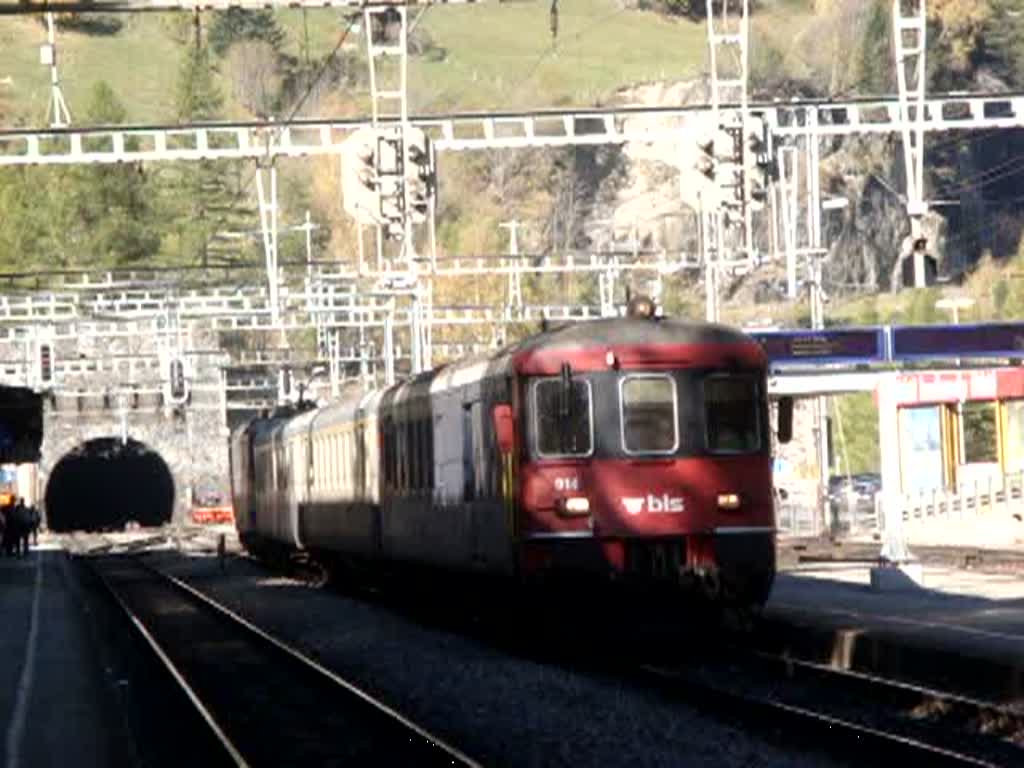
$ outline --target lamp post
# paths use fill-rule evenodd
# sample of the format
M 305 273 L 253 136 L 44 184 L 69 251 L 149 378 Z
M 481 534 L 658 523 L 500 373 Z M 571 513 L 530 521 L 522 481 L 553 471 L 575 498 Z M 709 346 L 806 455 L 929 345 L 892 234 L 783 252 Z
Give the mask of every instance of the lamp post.
M 976 300 L 968 297 L 956 297 L 947 299 L 941 299 L 934 304 L 936 308 L 942 310 L 951 310 L 954 324 L 959 326 L 959 311 L 961 308 L 966 309 L 974 305 Z

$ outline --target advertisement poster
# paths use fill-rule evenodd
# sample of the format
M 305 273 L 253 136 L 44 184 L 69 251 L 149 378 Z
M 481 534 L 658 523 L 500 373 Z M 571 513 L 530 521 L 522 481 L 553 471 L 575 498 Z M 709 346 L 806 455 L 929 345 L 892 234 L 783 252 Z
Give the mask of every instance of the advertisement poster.
M 928 490 L 943 487 L 943 462 L 941 432 L 940 406 L 900 409 L 900 439 L 902 458 L 902 489 L 904 493 Z

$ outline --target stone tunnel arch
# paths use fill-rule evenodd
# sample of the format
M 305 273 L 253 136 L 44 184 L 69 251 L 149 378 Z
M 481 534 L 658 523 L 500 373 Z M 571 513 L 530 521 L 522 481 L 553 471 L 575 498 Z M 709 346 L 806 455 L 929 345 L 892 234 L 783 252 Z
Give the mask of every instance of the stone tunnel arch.
M 60 532 L 79 530 L 96 531 L 121 529 L 130 520 L 145 526 L 157 526 L 171 521 L 174 509 L 175 483 L 171 470 L 161 456 L 144 443 L 130 438 L 123 442 L 120 437 L 101 437 L 85 441 L 61 457 L 49 474 L 45 494 L 48 528 Z

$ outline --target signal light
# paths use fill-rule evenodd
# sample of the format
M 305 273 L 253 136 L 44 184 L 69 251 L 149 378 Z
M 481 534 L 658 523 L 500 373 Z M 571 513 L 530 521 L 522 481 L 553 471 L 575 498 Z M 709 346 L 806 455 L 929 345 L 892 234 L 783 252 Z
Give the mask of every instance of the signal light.
M 169 376 L 171 400 L 175 402 L 183 402 L 187 396 L 187 387 L 185 377 L 184 362 L 179 358 L 174 358 L 170 361 L 169 368 Z
M 430 209 L 430 202 L 435 190 L 435 167 L 431 140 L 421 128 L 407 128 L 405 132 L 404 157 L 405 164 L 403 170 L 409 208 L 405 213 L 416 223 L 426 222 Z
M 715 174 L 715 166 L 714 161 L 706 157 L 700 157 L 696 164 L 696 169 L 704 176 L 710 180 L 714 180 Z
M 365 128 L 354 132 L 345 142 L 341 160 L 343 205 L 346 212 L 362 224 L 371 225 L 382 223 L 380 212 L 380 193 L 378 171 L 378 157 L 377 134 L 373 129 Z
M 714 138 L 705 138 L 698 141 L 698 147 L 700 154 L 695 164 L 697 170 L 708 179 L 714 181 L 717 166 L 715 152 L 715 142 Z
M 39 380 L 41 384 L 47 385 L 53 383 L 53 370 L 52 347 L 50 343 L 41 343 L 39 346 Z
M 748 133 L 747 142 L 747 149 L 753 154 L 759 156 L 764 154 L 766 150 L 766 144 L 762 136 L 757 133 Z
M 767 202 L 767 191 L 763 184 L 753 181 L 751 187 L 751 208 L 758 211 L 763 209 Z
M 407 190 L 411 212 L 417 217 L 425 219 L 429 211 L 429 206 L 428 185 L 424 180 L 418 178 L 407 181 Z
M 286 400 L 290 399 L 292 395 L 293 385 L 293 374 L 291 368 L 285 368 L 280 371 L 280 379 L 281 399 Z

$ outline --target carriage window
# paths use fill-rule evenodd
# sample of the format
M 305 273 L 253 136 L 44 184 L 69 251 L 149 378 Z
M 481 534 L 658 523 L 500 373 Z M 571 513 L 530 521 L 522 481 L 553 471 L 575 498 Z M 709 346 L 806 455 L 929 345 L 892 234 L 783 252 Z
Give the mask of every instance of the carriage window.
M 541 457 L 586 456 L 592 452 L 593 437 L 590 384 L 585 380 L 572 380 L 567 414 L 561 412 L 561 380 L 557 378 L 538 380 L 534 389 L 534 403 L 538 453 Z
M 624 450 L 628 453 L 672 453 L 678 447 L 677 430 L 677 405 L 675 381 L 667 376 L 658 375 L 654 376 L 627 376 L 620 383 L 622 436 Z
M 751 377 L 723 376 L 711 376 L 704 381 L 707 449 L 712 452 L 733 453 L 746 453 L 758 451 L 761 446 L 758 390 L 756 381 Z

